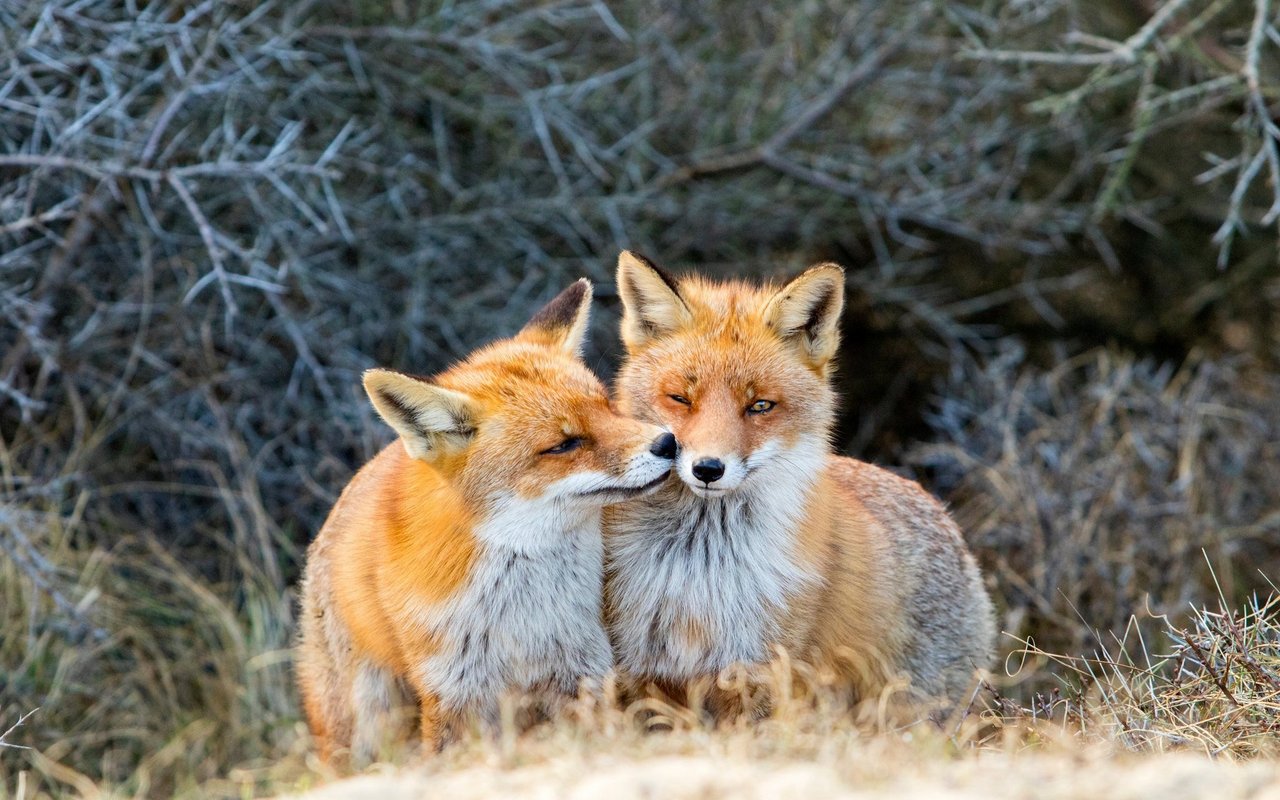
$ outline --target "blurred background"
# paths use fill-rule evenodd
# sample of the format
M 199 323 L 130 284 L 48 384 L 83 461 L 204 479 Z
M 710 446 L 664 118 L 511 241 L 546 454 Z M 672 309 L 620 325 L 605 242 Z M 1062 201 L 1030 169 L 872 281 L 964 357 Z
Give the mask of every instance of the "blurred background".
M 62 786 L 122 785 L 135 794 L 169 794 L 230 773 L 249 781 L 301 737 L 288 653 L 301 555 L 352 471 L 392 437 L 371 413 L 357 379 L 372 364 L 429 373 L 521 325 L 539 305 L 580 275 L 597 283 L 590 364 L 607 377 L 617 362 L 615 259 L 632 247 L 675 272 L 782 279 L 822 259 L 848 268 L 837 449 L 914 477 L 950 503 L 979 556 L 1000 609 L 1005 651 L 1030 640 L 1051 653 L 1089 654 L 1158 619 L 1269 592 L 1280 562 L 1280 276 L 1276 267 L 1280 206 L 1280 11 L 1268 0 L 862 0 L 777 2 L 298 0 L 0 0 L 0 731 L 40 707 L 8 740 L 38 752 L 0 748 L 0 786 L 27 768 Z M 1004 696 L 1027 697 L 1056 671 L 1048 662 Z

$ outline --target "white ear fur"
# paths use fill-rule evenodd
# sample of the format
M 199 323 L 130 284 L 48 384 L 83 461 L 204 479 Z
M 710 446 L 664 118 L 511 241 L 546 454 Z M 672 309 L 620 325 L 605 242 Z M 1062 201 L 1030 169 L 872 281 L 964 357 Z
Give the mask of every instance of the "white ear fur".
M 764 319 L 781 337 L 794 343 L 814 368 L 823 369 L 835 355 L 839 344 L 839 323 L 844 301 L 844 272 L 837 264 L 827 263 L 812 267 L 777 292 L 766 307 Z
M 572 284 L 550 301 L 534 315 L 516 337 L 560 348 L 571 355 L 580 356 L 589 324 L 590 310 L 593 293 L 591 283 L 583 277 Z
M 377 413 L 398 433 L 408 454 L 415 459 L 430 461 L 448 452 L 455 452 L 466 447 L 475 430 L 475 415 L 472 401 L 465 395 L 405 374 L 383 369 L 370 369 L 364 373 L 363 385 Z
M 619 257 L 617 272 L 618 291 L 623 304 L 623 315 L 621 325 L 621 337 L 627 349 L 634 349 L 657 337 L 676 330 L 692 321 L 690 311 L 679 293 L 675 279 L 660 269 L 647 259 L 633 252 L 623 250 Z

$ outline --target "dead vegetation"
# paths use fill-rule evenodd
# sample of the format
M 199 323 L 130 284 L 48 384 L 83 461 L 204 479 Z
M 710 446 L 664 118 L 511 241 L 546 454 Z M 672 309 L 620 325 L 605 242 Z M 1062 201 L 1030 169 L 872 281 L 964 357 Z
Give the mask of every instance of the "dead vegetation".
M 931 420 L 937 442 L 917 449 L 912 460 L 932 470 L 932 486 L 952 502 L 954 513 L 976 549 L 1006 611 L 1002 629 L 1051 652 L 1083 654 L 1108 643 L 1098 635 L 1125 630 L 1131 614 L 1179 617 L 1223 593 L 1234 604 L 1255 591 L 1270 592 L 1269 580 L 1280 568 L 1280 486 L 1268 477 L 1280 461 L 1280 379 L 1247 363 L 1192 358 L 1180 367 L 1107 351 L 1088 352 L 1044 370 L 1028 364 L 1020 347 L 1012 346 L 983 364 L 958 367 L 939 398 Z
M 1066 689 L 1038 694 L 1025 708 L 996 695 L 995 711 L 1002 722 L 1033 720 L 1060 733 L 1091 741 L 1114 743 L 1131 751 L 1155 753 L 1188 750 L 1214 756 L 1245 758 L 1277 756 L 1280 700 L 1280 596 L 1273 594 L 1266 600 L 1255 598 L 1242 608 L 1195 609 L 1185 624 L 1163 620 L 1163 628 L 1145 633 L 1135 624 L 1112 636 L 1089 657 L 1077 657 L 1049 654 L 1029 643 L 1018 655 L 1053 663 Z
M 45 791 L 243 794 L 306 774 L 288 665 L 293 581 L 304 546 L 353 468 L 384 439 L 358 392 L 357 373 L 375 362 L 429 372 L 503 331 L 576 276 L 596 278 L 608 308 L 612 256 L 625 245 L 715 274 L 771 274 L 831 256 L 849 265 L 854 298 L 841 373 L 851 400 L 844 446 L 899 460 L 888 447 L 925 431 L 896 427 L 895 407 L 915 405 L 930 375 L 953 373 L 918 461 L 958 508 L 1005 604 L 1005 627 L 1039 647 L 1076 657 L 1110 644 L 1134 611 L 1167 614 L 1175 627 L 1216 594 L 1201 550 L 1218 571 L 1229 610 L 1275 569 L 1279 502 L 1267 469 L 1276 462 L 1275 374 L 1205 355 L 1174 368 L 1193 345 L 1265 353 L 1276 341 L 1280 283 L 1264 278 L 1275 254 L 1277 11 L 1268 0 L 1173 0 L 1145 5 L 1054 0 L 987 6 L 946 2 L 656 3 L 484 2 L 439 6 L 409 2 L 51 0 L 0 4 L 0 492 L 0 784 Z M 1107 339 L 1160 351 L 1156 360 L 1093 353 L 1046 371 L 1000 352 L 994 342 L 1011 330 L 1066 354 Z M 598 312 L 592 363 L 607 372 L 615 318 Z M 1237 726 L 1258 716 L 1207 716 Z M 1032 695 L 1000 689 L 1023 709 Z

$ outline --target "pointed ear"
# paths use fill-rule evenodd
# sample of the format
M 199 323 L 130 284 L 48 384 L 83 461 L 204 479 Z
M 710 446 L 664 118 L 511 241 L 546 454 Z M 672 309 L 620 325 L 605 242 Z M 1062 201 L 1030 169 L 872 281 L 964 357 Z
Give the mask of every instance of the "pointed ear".
M 473 402 L 466 395 L 443 388 L 425 380 L 388 370 L 370 369 L 364 373 L 363 384 L 372 404 L 379 414 L 399 435 L 408 454 L 415 459 L 431 461 L 447 453 L 460 451 L 465 448 L 474 434 L 476 416 Z
M 842 268 L 832 263 L 814 266 L 789 283 L 771 298 L 765 310 L 764 319 L 783 339 L 793 343 L 814 368 L 822 371 L 835 355 L 839 344 L 838 326 L 844 302 L 844 273 Z
M 591 301 L 593 295 L 591 283 L 583 277 L 561 292 L 532 317 L 516 338 L 562 349 L 571 355 L 580 356 L 588 327 Z
M 624 344 L 630 351 L 653 339 L 676 330 L 692 321 L 690 311 L 680 294 L 676 280 L 640 254 L 625 250 L 619 256 L 617 274 L 617 286 L 623 305 L 621 336 Z

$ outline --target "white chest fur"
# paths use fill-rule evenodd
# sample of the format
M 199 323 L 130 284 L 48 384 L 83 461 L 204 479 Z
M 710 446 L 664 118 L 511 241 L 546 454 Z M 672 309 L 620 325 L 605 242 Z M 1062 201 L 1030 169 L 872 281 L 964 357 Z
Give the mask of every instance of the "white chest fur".
M 478 532 L 482 548 L 464 589 L 446 602 L 423 612 L 423 622 L 440 640 L 440 649 L 421 666 L 425 683 L 439 695 L 443 707 L 452 711 L 473 710 L 492 722 L 496 719 L 499 698 L 504 692 L 547 689 L 574 695 L 582 678 L 598 678 L 612 666 L 612 657 L 601 614 L 602 568 L 603 551 L 598 510 L 569 519 L 517 505 L 493 518 Z
M 683 680 L 715 673 L 734 663 L 764 661 L 772 656 L 772 645 L 786 641 L 779 622 L 794 595 L 812 586 L 818 578 L 795 563 L 795 542 L 818 468 L 797 470 L 796 452 L 758 465 L 758 475 L 725 498 L 697 498 L 675 479 L 658 494 L 619 507 L 607 533 L 613 637 L 619 668 L 634 675 Z

